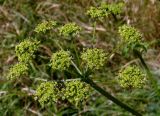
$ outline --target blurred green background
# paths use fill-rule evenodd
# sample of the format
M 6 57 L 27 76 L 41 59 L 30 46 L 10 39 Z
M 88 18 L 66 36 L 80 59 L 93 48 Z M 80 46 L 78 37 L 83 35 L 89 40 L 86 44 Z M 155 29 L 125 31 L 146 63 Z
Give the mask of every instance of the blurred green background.
M 39 80 L 46 79 L 51 81 L 50 77 L 54 77 L 53 72 L 47 69 L 45 65 L 45 58 L 40 58 L 39 64 L 32 66 L 32 72 L 29 78 L 26 78 L 22 81 L 13 83 L 13 82 L 6 81 L 5 77 L 10 66 L 11 66 L 17 62 L 14 49 L 18 43 L 29 37 L 38 37 L 44 40 L 45 45 L 41 47 L 41 52 L 46 56 L 57 49 L 57 42 L 67 48 L 69 48 L 70 44 L 57 36 L 54 32 L 39 36 L 35 35 L 34 29 L 36 25 L 44 20 L 55 20 L 63 24 L 70 22 L 75 22 L 83 28 L 83 30 L 80 35 L 75 40 L 78 48 L 89 46 L 91 42 L 92 34 L 92 23 L 88 16 L 85 14 L 87 9 L 91 6 L 99 6 L 102 2 L 113 3 L 118 2 L 123 0 L 0 0 L 0 116 L 63 116 L 61 115 L 70 116 L 129 116 L 132 115 L 122 109 L 121 108 L 105 98 L 95 91 L 94 90 L 86 105 L 81 108 L 76 108 L 71 105 L 59 103 L 51 107 L 41 108 L 39 104 L 34 100 L 32 95 Z M 147 53 L 144 54 L 144 58 L 151 69 L 157 81 L 160 81 L 160 2 L 157 0 L 124 0 L 125 4 L 124 10 L 122 14 L 117 16 L 117 20 L 110 16 L 97 23 L 97 36 L 96 34 L 97 42 L 96 47 L 102 48 L 109 52 L 115 47 L 120 38 L 117 32 L 119 26 L 126 23 L 130 24 L 138 29 L 142 32 L 144 39 L 148 44 L 149 47 Z M 138 60 L 131 56 L 127 58 L 116 52 L 106 65 L 106 66 L 102 71 L 98 71 L 93 77 L 96 82 L 102 87 L 111 93 L 125 103 L 126 103 L 140 112 L 145 116 L 160 116 L 160 98 L 152 89 L 150 85 L 146 85 L 143 89 L 125 90 L 119 86 L 116 80 L 117 78 L 116 73 L 121 67 L 136 61 Z M 57 75 L 55 78 L 59 78 Z

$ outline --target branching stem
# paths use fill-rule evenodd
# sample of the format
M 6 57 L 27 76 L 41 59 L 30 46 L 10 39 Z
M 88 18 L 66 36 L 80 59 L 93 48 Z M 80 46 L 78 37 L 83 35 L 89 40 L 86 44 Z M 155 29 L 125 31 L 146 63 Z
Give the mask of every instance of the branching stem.
M 80 76 L 82 80 L 83 81 L 88 84 L 104 96 L 119 106 L 123 108 L 127 111 L 133 114 L 134 115 L 138 116 L 142 116 L 142 115 L 133 109 L 131 108 L 127 105 L 123 103 L 119 100 L 113 96 L 111 94 L 100 87 L 95 83 L 93 82 L 94 81 L 89 78 L 90 77 L 85 77 L 85 73 L 84 75 L 72 60 L 72 64 L 75 68 L 77 72 Z
M 138 116 L 142 116 L 142 115 L 130 107 L 123 103 L 119 100 L 113 96 L 111 94 L 100 87 L 89 78 L 83 78 L 82 80 L 88 84 L 100 93 L 107 98 L 116 104 L 123 108 L 127 111 L 133 114 L 134 115 Z

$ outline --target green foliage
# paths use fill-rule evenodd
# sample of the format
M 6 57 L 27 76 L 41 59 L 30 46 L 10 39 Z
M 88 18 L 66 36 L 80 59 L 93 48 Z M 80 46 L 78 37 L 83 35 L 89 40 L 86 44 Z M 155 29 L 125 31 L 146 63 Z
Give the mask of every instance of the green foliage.
M 69 52 L 67 51 L 62 50 L 60 51 L 59 51 L 55 53 L 54 52 L 51 58 L 51 65 L 52 69 L 57 70 L 66 70 L 71 64 L 71 59 L 72 59 Z
M 15 47 L 16 55 L 17 56 L 19 61 L 22 62 L 27 63 L 31 61 L 35 56 L 35 54 L 34 54 L 38 49 L 40 42 L 37 41 L 25 40 L 24 41 L 20 43 L 20 44 Z
M 45 21 L 37 25 L 36 29 L 35 27 L 35 32 L 39 33 L 43 32 L 44 33 L 47 31 L 52 29 L 57 26 L 57 22 L 55 21 Z
M 65 87 L 62 91 L 62 93 L 64 93 L 62 98 L 65 99 L 69 100 L 68 101 L 76 106 L 77 106 L 83 102 L 85 102 L 85 101 L 89 96 L 89 94 L 91 90 L 90 91 L 90 86 L 83 82 L 79 80 L 74 80 L 76 81 L 69 81 L 65 82 Z
M 59 91 L 57 82 L 43 82 L 43 84 L 42 82 L 38 88 L 37 88 L 35 96 L 35 99 L 39 101 L 40 105 L 43 107 L 46 105 L 50 105 L 56 102 L 57 102 L 57 101 L 59 98 Z
M 78 25 L 75 24 L 77 23 L 68 23 L 63 26 L 59 28 L 59 32 L 61 36 L 62 35 L 66 37 L 71 36 L 73 37 L 77 35 L 77 33 L 78 35 L 81 29 Z
M 102 3 L 100 7 L 102 9 L 106 11 L 108 11 L 108 13 L 112 13 L 116 15 L 122 13 L 124 7 L 124 3 L 114 3 L 110 4 Z
M 120 71 L 119 76 L 119 80 L 118 80 L 121 86 L 125 88 L 142 88 L 146 82 L 146 75 L 138 68 L 140 67 L 134 66 L 129 66 L 124 69 Z
M 142 41 L 142 35 L 138 30 L 133 27 L 132 27 L 129 25 L 124 25 L 120 27 L 119 28 L 119 33 L 122 38 L 122 41 L 129 45 L 131 45 L 139 43 Z
M 10 80 L 14 80 L 23 76 L 27 75 L 28 73 L 29 68 L 28 68 L 26 64 L 22 63 L 19 63 L 10 68 L 9 73 L 8 72 L 7 78 Z
M 106 58 L 107 54 L 103 51 L 105 50 L 94 48 L 92 49 L 88 49 L 81 54 L 81 57 L 83 61 L 87 64 L 88 68 L 92 70 L 96 69 L 100 69 L 103 65 L 104 66 L 105 61 L 107 57 Z

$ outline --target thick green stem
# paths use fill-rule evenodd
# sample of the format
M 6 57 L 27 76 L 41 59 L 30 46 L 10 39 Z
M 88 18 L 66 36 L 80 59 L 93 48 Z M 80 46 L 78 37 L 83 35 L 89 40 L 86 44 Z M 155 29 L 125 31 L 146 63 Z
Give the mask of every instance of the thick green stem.
M 139 116 L 143 116 L 141 114 L 136 111 L 120 101 L 111 95 L 111 94 L 100 87 L 89 78 L 88 79 L 88 75 L 84 76 L 86 74 L 82 74 L 82 73 L 73 61 L 72 60 L 72 64 L 75 68 L 77 72 L 80 76 L 82 80 L 83 81 L 88 84 L 104 96 L 115 103 L 116 104 L 123 108 L 127 111 L 133 114 L 134 115 Z
M 155 91 L 158 91 L 158 88 L 156 79 L 154 79 L 152 74 L 150 70 L 144 60 L 141 54 L 138 50 L 134 49 L 133 51 L 135 56 L 139 58 L 146 72 L 152 83 L 153 88 L 154 86 Z M 158 94 L 160 94 L 159 92 Z
M 112 101 L 116 104 L 128 111 L 134 115 L 139 116 L 143 116 L 141 114 L 136 111 L 125 104 L 121 102 L 121 101 L 117 99 L 109 93 L 100 87 L 89 78 L 82 78 L 82 80 L 88 84 L 100 93 L 107 98 Z

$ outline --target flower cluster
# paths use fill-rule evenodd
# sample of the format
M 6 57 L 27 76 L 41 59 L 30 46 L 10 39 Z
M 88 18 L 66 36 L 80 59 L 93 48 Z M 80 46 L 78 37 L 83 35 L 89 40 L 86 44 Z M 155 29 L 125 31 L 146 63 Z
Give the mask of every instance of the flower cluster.
M 59 28 L 60 35 L 62 35 L 66 37 L 70 36 L 74 36 L 78 34 L 80 32 L 81 28 L 77 25 L 74 23 L 70 23 L 66 24 L 63 26 Z
M 89 97 L 89 93 L 90 89 L 89 90 L 89 85 L 85 84 L 87 83 L 82 82 L 79 80 L 74 80 L 76 81 L 71 81 L 65 82 L 65 88 L 62 90 L 64 94 L 63 97 L 63 99 L 67 99 L 70 103 L 75 104 L 75 106 L 77 106 Z
M 87 64 L 88 68 L 92 70 L 96 69 L 100 69 L 104 64 L 107 57 L 106 58 L 107 54 L 103 51 L 105 50 L 94 48 L 92 49 L 88 49 L 81 54 L 81 57 L 83 61 Z
M 36 29 L 35 27 L 35 32 L 39 33 L 43 32 L 44 33 L 48 30 L 54 29 L 52 28 L 56 26 L 57 26 L 57 22 L 55 21 L 45 21 L 37 25 Z
M 47 82 L 41 83 L 39 87 L 37 88 L 35 96 L 35 99 L 38 100 L 41 105 L 42 106 L 49 105 L 55 103 L 59 100 L 61 99 L 62 100 L 67 100 L 74 105 L 78 106 L 78 105 L 89 97 L 89 93 L 90 89 L 89 90 L 89 85 L 85 84 L 86 83 L 79 81 L 81 80 L 76 80 L 74 81 L 68 81 L 64 82 L 64 86 L 61 88 L 59 88 L 59 85 L 60 83 L 54 81 L 50 82 Z
M 145 74 L 136 66 L 129 66 L 124 69 L 120 71 L 119 76 L 119 82 L 122 87 L 127 88 L 139 88 L 143 87 L 146 81 Z
M 44 105 L 51 105 L 53 103 L 57 102 L 59 98 L 59 94 L 58 83 L 56 82 L 43 82 L 43 84 L 42 82 L 38 88 L 37 88 L 35 96 L 35 99 L 38 100 L 41 106 L 44 107 Z
M 94 7 L 90 7 L 87 11 L 87 15 L 94 19 L 101 19 L 106 16 L 108 16 L 108 12 L 107 14 L 106 10 L 102 9 L 98 7 L 99 8 Z
M 142 39 L 142 34 L 133 27 L 132 27 L 128 25 L 124 25 L 120 27 L 119 28 L 119 33 L 123 40 L 123 42 L 127 43 L 129 45 L 140 43 Z
M 19 63 L 10 68 L 9 72 L 7 76 L 7 77 L 9 80 L 13 80 L 19 78 L 28 74 L 28 71 L 29 69 L 26 64 L 22 63 Z
M 124 3 L 120 3 L 122 2 L 118 3 L 106 4 L 105 3 L 101 4 L 100 8 L 109 12 L 110 13 L 112 13 L 116 15 L 122 13 L 124 5 Z
M 17 56 L 19 61 L 22 62 L 27 63 L 31 61 L 35 56 L 34 53 L 38 50 L 39 44 L 41 42 L 35 41 L 33 42 L 29 40 L 26 40 L 22 42 L 18 45 L 17 45 L 15 49 L 16 53 Z
M 51 58 L 51 65 L 52 69 L 57 70 L 65 70 L 71 65 L 71 61 L 72 57 L 71 57 L 69 52 L 68 51 L 64 51 L 63 50 L 59 51 L 55 53 L 54 52 Z
M 103 3 L 104 4 L 100 4 L 102 5 L 98 7 L 90 7 L 87 11 L 87 16 L 88 14 L 91 18 L 96 19 L 101 19 L 107 16 L 111 13 L 115 14 L 116 15 L 121 13 L 124 6 L 124 4 L 122 3 L 113 4 L 109 4 Z

